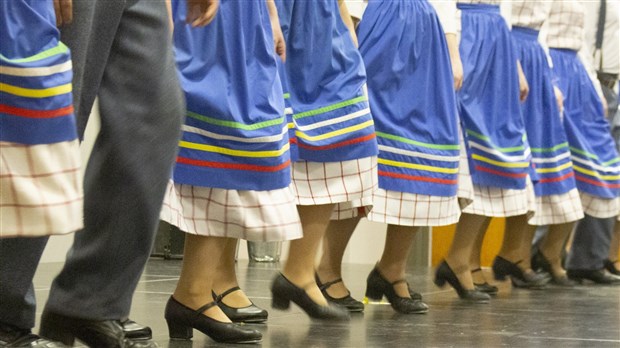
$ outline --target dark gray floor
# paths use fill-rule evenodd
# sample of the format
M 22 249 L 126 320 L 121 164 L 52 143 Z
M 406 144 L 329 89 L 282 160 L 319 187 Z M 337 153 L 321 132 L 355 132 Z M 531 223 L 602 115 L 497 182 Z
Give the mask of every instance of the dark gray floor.
M 367 305 L 364 315 L 354 315 L 350 323 L 330 323 L 312 322 L 296 307 L 287 312 L 271 310 L 269 284 L 279 266 L 272 264 L 249 264 L 242 260 L 238 266 L 238 275 L 241 286 L 256 304 L 269 310 L 271 316 L 267 324 L 254 326 L 264 333 L 263 347 L 499 347 L 620 347 L 620 287 L 581 286 L 573 289 L 552 288 L 535 291 L 511 289 L 510 284 L 500 284 L 500 294 L 489 304 L 474 305 L 462 303 L 451 289 L 438 289 L 432 283 L 430 269 L 415 269 L 407 277 L 414 289 L 422 293 L 431 310 L 425 315 L 398 315 L 387 304 Z M 181 262 L 151 259 L 135 295 L 131 318 L 152 327 L 154 331 L 154 339 L 163 347 L 211 347 L 219 345 L 195 330 L 193 341 L 169 341 L 163 314 L 165 303 L 176 285 Z M 344 277 L 355 297 L 362 299 L 365 288 L 365 279 L 372 265 L 344 265 Z M 39 311 L 47 297 L 50 281 L 59 269 L 60 264 L 42 264 L 35 278 Z

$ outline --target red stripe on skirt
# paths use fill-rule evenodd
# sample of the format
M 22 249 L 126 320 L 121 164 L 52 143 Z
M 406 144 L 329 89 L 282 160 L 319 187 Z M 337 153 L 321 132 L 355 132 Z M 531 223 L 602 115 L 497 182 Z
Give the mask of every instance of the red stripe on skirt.
M 537 182 L 540 183 L 550 183 L 559 182 L 570 178 L 575 176 L 574 172 L 570 172 L 562 176 L 554 178 L 549 178 L 541 179 Z
M 458 184 L 458 180 L 451 180 L 435 178 L 409 175 L 396 173 L 385 171 L 378 171 L 378 175 L 382 176 L 408 180 L 415 181 L 419 181 L 436 183 L 450 185 L 454 185 Z
M 609 188 L 620 188 L 620 184 L 610 184 L 604 183 L 589 179 L 585 177 L 579 176 L 581 175 L 575 175 L 576 179 L 583 182 L 597 186 Z
M 356 144 L 371 140 L 375 138 L 377 134 L 373 133 L 368 135 L 361 137 L 348 140 L 333 144 L 321 146 L 313 146 L 304 144 L 299 142 L 297 138 L 291 138 L 290 143 L 299 145 L 298 147 L 310 150 L 320 151 L 321 150 L 327 150 L 342 147 L 349 145 Z
M 186 164 L 195 166 L 217 168 L 225 169 L 242 170 L 262 172 L 274 172 L 282 170 L 290 166 L 290 160 L 287 161 L 277 166 L 265 166 L 245 164 L 228 163 L 207 161 L 198 160 L 182 157 L 177 157 L 177 163 Z
M 52 118 L 64 116 L 72 114 L 75 111 L 72 105 L 58 109 L 52 110 L 39 110 L 20 108 L 7 105 L 3 104 L 0 104 L 0 113 L 3 113 L 21 117 L 30 118 Z

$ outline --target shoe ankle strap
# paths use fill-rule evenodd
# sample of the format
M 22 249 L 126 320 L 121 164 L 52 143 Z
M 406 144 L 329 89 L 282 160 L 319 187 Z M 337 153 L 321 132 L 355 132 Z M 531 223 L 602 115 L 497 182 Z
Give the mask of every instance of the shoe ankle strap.
M 217 306 L 217 302 L 215 301 L 208 303 L 201 307 L 195 311 L 196 313 L 201 314 L 206 310 L 215 306 Z
M 318 286 L 321 291 L 325 291 L 326 290 L 333 285 L 344 281 L 343 280 L 342 278 L 335 279 L 335 280 L 324 283 L 321 283 L 319 278 L 317 274 L 316 278 L 316 282 Z
M 224 297 L 225 297 L 231 293 L 236 291 L 240 291 L 241 290 L 239 286 L 235 286 L 235 287 L 229 289 L 225 291 L 219 295 L 214 296 L 214 299 L 216 303 L 218 303 L 222 301 Z

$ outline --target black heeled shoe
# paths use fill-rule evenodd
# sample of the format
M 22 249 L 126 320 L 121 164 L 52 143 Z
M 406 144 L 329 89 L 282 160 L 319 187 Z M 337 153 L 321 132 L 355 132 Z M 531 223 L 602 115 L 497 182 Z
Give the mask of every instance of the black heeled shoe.
M 232 307 L 227 305 L 223 302 L 223 298 L 235 291 L 241 291 L 240 287 L 236 286 L 223 292 L 221 295 L 217 295 L 212 291 L 212 295 L 215 301 L 224 313 L 231 321 L 239 323 L 260 323 L 265 322 L 268 318 L 268 312 L 265 310 L 260 308 L 250 301 L 251 305 L 245 307 L 239 308 Z
M 497 256 L 494 261 L 492 267 L 495 279 L 501 281 L 505 280 L 507 276 L 511 277 L 512 284 L 516 287 L 520 288 L 537 289 L 541 289 L 545 287 L 549 281 L 548 277 L 542 274 L 534 272 L 524 272 L 516 265 L 519 263 L 514 263 L 507 260 L 500 256 Z
M 437 269 L 435 275 L 434 283 L 439 287 L 443 287 L 447 282 L 454 288 L 461 299 L 472 302 L 477 303 L 488 303 L 490 300 L 490 296 L 487 294 L 482 292 L 475 289 L 465 289 L 461 284 L 456 275 L 449 266 L 446 261 L 443 261 Z
M 167 323 L 169 331 L 169 335 L 171 339 L 189 340 L 193 337 L 193 328 L 197 329 L 217 342 L 224 343 L 259 343 L 262 339 L 262 334 L 257 330 L 246 328 L 234 323 L 222 322 L 209 317 L 203 314 L 204 311 L 217 305 L 215 301 L 211 302 L 196 310 L 187 307 L 179 302 L 171 296 L 168 301 L 165 310 L 165 319 Z
M 618 262 L 607 259 L 604 266 L 607 271 L 611 274 L 615 275 L 616 276 L 620 276 L 620 270 L 615 268 L 615 262 Z
M 338 283 L 343 282 L 342 277 L 335 280 L 324 283 L 321 283 L 318 274 L 315 273 L 315 278 L 317 285 L 321 291 L 324 297 L 330 302 L 345 308 L 350 312 L 362 312 L 364 309 L 364 305 L 362 302 L 355 299 L 351 296 L 350 291 L 345 297 L 339 298 L 335 298 L 328 294 L 327 289 L 331 286 Z
M 380 301 L 385 296 L 388 300 L 395 311 L 405 314 L 422 314 L 427 313 L 429 309 L 426 304 L 419 300 L 415 300 L 410 297 L 402 297 L 397 294 L 394 289 L 394 286 L 401 283 L 406 283 L 410 294 L 411 291 L 408 284 L 405 279 L 398 280 L 394 282 L 390 282 L 382 276 L 376 267 L 375 267 L 368 276 L 367 280 L 366 297 L 373 300 Z
M 573 287 L 577 285 L 577 283 L 564 274 L 557 276 L 553 273 L 553 270 L 551 264 L 543 254 L 537 249 L 532 256 L 532 266 L 536 269 L 540 269 L 547 274 L 548 279 L 552 284 L 564 287 Z
M 272 307 L 281 310 L 287 310 L 290 306 L 290 302 L 297 304 L 303 310 L 313 319 L 344 321 L 350 320 L 349 312 L 340 306 L 334 305 L 323 306 L 318 304 L 311 299 L 303 288 L 298 287 L 292 283 L 281 274 L 278 274 L 272 283 L 271 291 L 272 291 Z
M 490 295 L 496 295 L 498 292 L 498 287 L 492 285 L 485 281 L 484 283 L 474 283 L 474 285 L 475 289 L 481 292 L 486 293 Z M 472 274 L 478 272 L 482 272 L 482 268 L 478 268 L 476 269 L 471 271 Z

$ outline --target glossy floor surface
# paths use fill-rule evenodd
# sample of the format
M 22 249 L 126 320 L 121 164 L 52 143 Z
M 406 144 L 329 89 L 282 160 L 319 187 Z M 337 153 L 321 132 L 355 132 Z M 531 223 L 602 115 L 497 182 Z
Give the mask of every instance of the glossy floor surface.
M 354 315 L 349 323 L 327 323 L 310 321 L 295 305 L 288 311 L 278 311 L 271 308 L 269 285 L 279 266 L 275 264 L 258 264 L 242 261 L 237 265 L 240 285 L 257 305 L 269 310 L 270 317 L 267 324 L 253 325 L 265 335 L 261 347 L 503 347 L 620 347 L 620 287 L 584 286 L 568 289 L 551 287 L 544 290 L 528 290 L 512 289 L 509 283 L 500 283 L 500 294 L 489 304 L 472 305 L 461 302 L 452 289 L 439 289 L 432 284 L 431 269 L 413 269 L 407 277 L 412 287 L 423 294 L 425 302 L 431 307 L 426 315 L 400 315 L 394 312 L 389 305 L 381 304 L 367 305 L 364 314 Z M 130 318 L 153 327 L 155 341 L 162 347 L 210 347 L 221 346 L 195 330 L 193 341 L 169 341 L 163 314 L 165 303 L 175 287 L 182 261 L 151 259 L 136 292 Z M 373 265 L 345 265 L 343 275 L 354 297 L 361 299 L 365 290 L 365 279 Z M 62 264 L 41 264 L 35 278 L 35 285 L 40 314 L 48 293 L 51 280 Z

